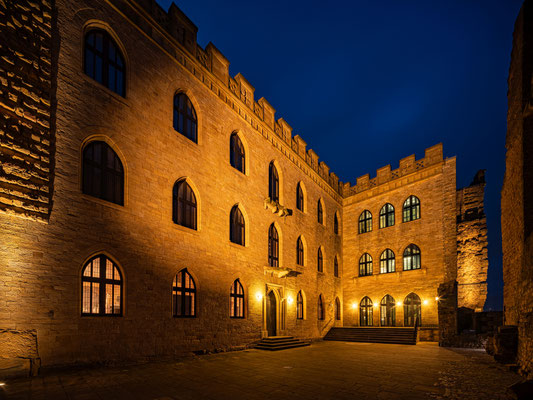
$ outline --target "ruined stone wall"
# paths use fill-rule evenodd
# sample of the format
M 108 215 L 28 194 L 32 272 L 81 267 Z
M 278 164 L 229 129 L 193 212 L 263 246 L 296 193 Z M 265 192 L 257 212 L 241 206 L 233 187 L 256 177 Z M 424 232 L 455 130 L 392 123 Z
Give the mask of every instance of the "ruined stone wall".
M 530 377 L 533 376 L 533 299 L 533 215 L 530 211 L 533 206 L 533 153 L 533 100 L 532 96 L 533 58 L 533 1 L 525 0 L 515 24 L 509 78 L 506 150 L 506 169 L 501 196 L 502 219 L 502 235 L 505 325 L 518 325 L 519 338 L 518 347 L 518 361 L 522 373 Z
M 53 1 L 0 0 L 0 193 L 0 212 L 41 220 L 48 220 L 52 197 L 53 146 L 55 89 L 56 69 L 53 62 Z
M 484 170 L 478 172 L 471 185 L 457 191 L 457 260 L 458 306 L 472 309 L 478 312 L 482 310 L 486 299 L 487 291 L 488 249 L 488 234 L 486 218 L 484 211 L 484 189 L 485 185 Z

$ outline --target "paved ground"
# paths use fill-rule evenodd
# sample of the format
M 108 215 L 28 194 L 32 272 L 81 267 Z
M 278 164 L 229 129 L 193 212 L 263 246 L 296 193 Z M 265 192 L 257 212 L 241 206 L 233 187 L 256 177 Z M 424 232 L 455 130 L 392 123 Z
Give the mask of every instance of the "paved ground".
M 318 342 L 309 347 L 275 352 L 251 350 L 194 357 L 177 362 L 154 363 L 120 368 L 95 368 L 49 373 L 35 378 L 7 381 L 0 389 L 0 399 L 48 399 L 59 400 L 155 399 L 159 400 L 198 399 L 289 399 L 293 400 L 328 399 L 493 399 L 512 399 L 506 388 L 520 379 L 497 363 L 482 351 L 439 348 L 436 344 L 420 343 L 415 346 L 337 342 Z

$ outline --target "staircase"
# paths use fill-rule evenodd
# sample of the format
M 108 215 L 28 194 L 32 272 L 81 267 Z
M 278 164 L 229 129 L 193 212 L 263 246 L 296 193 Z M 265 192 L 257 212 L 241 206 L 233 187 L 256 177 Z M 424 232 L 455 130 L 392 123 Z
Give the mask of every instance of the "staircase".
M 263 338 L 255 347 L 257 349 L 273 351 L 283 350 L 291 348 L 301 347 L 310 345 L 309 342 L 302 341 L 291 336 L 272 336 Z
M 416 345 L 417 335 L 416 328 L 408 327 L 353 327 L 349 328 L 343 327 L 334 327 L 328 332 L 324 338 L 324 340 L 336 341 L 357 342 L 380 343 L 397 344 Z

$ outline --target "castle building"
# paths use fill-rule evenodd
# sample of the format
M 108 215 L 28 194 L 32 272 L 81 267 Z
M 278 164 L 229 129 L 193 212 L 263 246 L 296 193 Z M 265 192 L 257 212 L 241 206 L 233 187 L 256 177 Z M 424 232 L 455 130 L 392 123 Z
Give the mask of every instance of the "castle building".
M 152 0 L 25 0 L 0 2 L 0 329 L 0 370 L 74 363 L 141 360 L 175 356 L 195 351 L 243 348 L 265 336 L 287 335 L 320 340 L 333 326 L 421 326 L 433 331 L 441 325 L 441 303 L 481 311 L 486 297 L 487 231 L 483 206 L 484 180 L 481 173 L 469 187 L 456 191 L 456 158 L 444 158 L 441 143 L 426 150 L 422 160 L 412 155 L 400 160 L 398 169 L 380 168 L 376 177 L 360 176 L 354 186 L 340 181 L 283 118 L 275 119 L 275 110 L 265 98 L 255 99 L 253 86 L 240 74 L 229 76 L 229 60 L 211 43 L 202 49 L 196 42 L 197 27 L 173 4 L 166 13 Z M 439 287 L 449 283 L 456 290 L 439 299 Z

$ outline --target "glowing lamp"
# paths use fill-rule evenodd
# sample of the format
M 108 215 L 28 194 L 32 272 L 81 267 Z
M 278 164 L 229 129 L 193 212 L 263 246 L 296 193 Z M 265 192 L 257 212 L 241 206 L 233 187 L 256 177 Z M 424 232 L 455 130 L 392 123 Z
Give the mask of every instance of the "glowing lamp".
M 435 297 L 435 301 L 439 301 L 439 297 L 437 297 L 439 296 Z
M 426 305 L 428 304 L 428 300 L 427 299 L 423 301 L 423 304 Z
M 261 300 L 263 296 L 262 293 L 258 292 L 256 295 L 257 300 L 259 301 Z
M 399 300 L 396 304 L 397 306 L 401 306 L 402 304 L 401 300 L 400 302 Z
M 357 309 L 357 303 L 353 303 L 352 306 L 353 309 Z
M 287 302 L 288 300 L 288 304 L 292 304 L 293 302 L 293 298 L 292 297 L 288 297 Z

